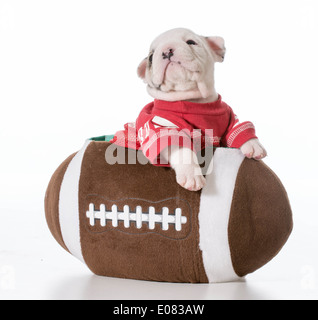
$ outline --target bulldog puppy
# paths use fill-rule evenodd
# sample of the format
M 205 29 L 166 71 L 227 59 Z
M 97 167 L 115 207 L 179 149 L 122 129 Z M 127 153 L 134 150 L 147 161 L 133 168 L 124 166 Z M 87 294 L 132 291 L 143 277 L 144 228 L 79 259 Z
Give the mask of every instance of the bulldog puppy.
M 224 44 L 224 39 L 220 37 L 204 37 L 196 34 L 188 29 L 178 28 L 166 32 L 156 38 L 151 45 L 148 57 L 141 62 L 138 68 L 138 74 L 144 81 L 147 85 L 148 93 L 157 100 L 170 102 L 185 101 L 201 104 L 206 104 L 216 102 L 220 97 L 215 89 L 214 80 L 214 66 L 216 62 L 223 62 L 226 50 Z M 179 147 L 175 145 L 171 145 L 161 152 L 161 156 L 167 160 L 176 173 L 177 182 L 186 189 L 194 191 L 200 190 L 205 184 L 205 179 L 198 163 L 197 157 L 194 151 L 187 147 Z M 259 142 L 257 138 L 252 135 L 252 138 L 239 147 L 246 157 L 258 160 L 264 158 L 267 154 L 265 149 Z M 172 127 L 175 123 L 168 121 Z M 213 127 L 204 129 L 215 129 Z M 173 102 L 170 107 L 173 108 Z M 171 108 L 171 112 L 175 111 Z

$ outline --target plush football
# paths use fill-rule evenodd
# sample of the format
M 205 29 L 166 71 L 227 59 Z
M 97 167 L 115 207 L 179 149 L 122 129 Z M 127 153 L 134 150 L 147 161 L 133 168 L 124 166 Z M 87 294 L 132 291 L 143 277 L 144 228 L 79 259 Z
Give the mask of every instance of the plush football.
M 263 162 L 246 159 L 238 149 L 217 148 L 213 157 L 213 172 L 207 176 L 207 184 L 201 192 L 188 191 L 177 185 L 174 171 L 169 168 L 156 167 L 150 164 L 142 164 L 137 161 L 133 164 L 108 164 L 105 159 L 106 150 L 112 145 L 107 142 L 89 140 L 79 152 L 70 156 L 55 172 L 48 187 L 45 202 L 46 217 L 49 228 L 58 243 L 66 250 L 86 264 L 94 274 L 104 276 L 156 281 L 196 283 L 235 281 L 258 269 L 270 261 L 281 249 L 286 242 L 292 230 L 292 214 L 287 194 L 280 180 Z M 124 153 L 128 158 L 132 152 L 139 156 L 136 151 L 125 149 Z

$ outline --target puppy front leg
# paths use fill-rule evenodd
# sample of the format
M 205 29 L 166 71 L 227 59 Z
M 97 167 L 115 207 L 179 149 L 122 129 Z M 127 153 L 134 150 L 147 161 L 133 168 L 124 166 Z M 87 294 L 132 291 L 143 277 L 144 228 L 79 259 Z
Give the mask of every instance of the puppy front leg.
M 177 183 L 186 189 L 193 191 L 198 191 L 202 189 L 206 184 L 206 180 L 202 174 L 201 166 L 199 166 L 196 154 L 189 148 L 184 148 L 176 146 L 170 146 L 163 151 L 162 155 L 169 163 L 176 173 Z
M 258 139 L 251 139 L 241 146 L 241 148 L 240 148 L 243 154 L 248 158 L 253 158 L 257 160 L 260 160 L 266 157 L 267 156 L 267 152 Z

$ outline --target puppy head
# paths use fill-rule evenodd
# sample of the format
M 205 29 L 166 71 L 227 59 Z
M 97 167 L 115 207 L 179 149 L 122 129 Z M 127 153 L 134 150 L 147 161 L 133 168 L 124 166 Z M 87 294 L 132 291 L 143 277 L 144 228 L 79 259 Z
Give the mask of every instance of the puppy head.
M 206 37 L 200 36 L 189 30 L 180 28 L 168 31 L 156 38 L 151 45 L 148 57 L 141 62 L 138 68 L 138 74 L 147 84 L 149 94 L 156 99 L 171 101 L 207 98 L 215 93 L 214 84 L 214 62 L 223 62 L 225 54 L 224 40 L 220 37 Z

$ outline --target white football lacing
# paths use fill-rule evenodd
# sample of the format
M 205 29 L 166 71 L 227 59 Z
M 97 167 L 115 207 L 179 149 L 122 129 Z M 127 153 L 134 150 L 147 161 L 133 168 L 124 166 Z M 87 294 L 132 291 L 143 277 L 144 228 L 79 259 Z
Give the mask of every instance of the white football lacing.
M 175 225 L 175 231 L 182 231 L 182 225 L 187 223 L 187 217 L 182 216 L 182 209 L 177 208 L 174 215 L 169 215 L 169 210 L 166 206 L 162 208 L 162 214 L 156 214 L 154 207 L 149 207 L 148 213 L 143 213 L 141 205 L 136 207 L 136 212 L 130 212 L 130 209 L 128 205 L 124 206 L 124 212 L 118 211 L 118 206 L 113 205 L 111 211 L 107 211 L 104 204 L 100 205 L 100 210 L 98 211 L 95 210 L 95 206 L 92 202 L 89 206 L 89 211 L 85 212 L 88 219 L 89 218 L 91 226 L 95 226 L 95 220 L 99 220 L 102 227 L 106 226 L 107 221 L 112 221 L 112 227 L 118 227 L 118 221 L 124 221 L 125 228 L 130 228 L 130 221 L 136 222 L 136 228 L 141 230 L 143 222 L 148 222 L 148 226 L 150 230 L 154 230 L 156 222 L 162 224 L 162 230 L 167 231 L 169 228 L 169 224 Z

